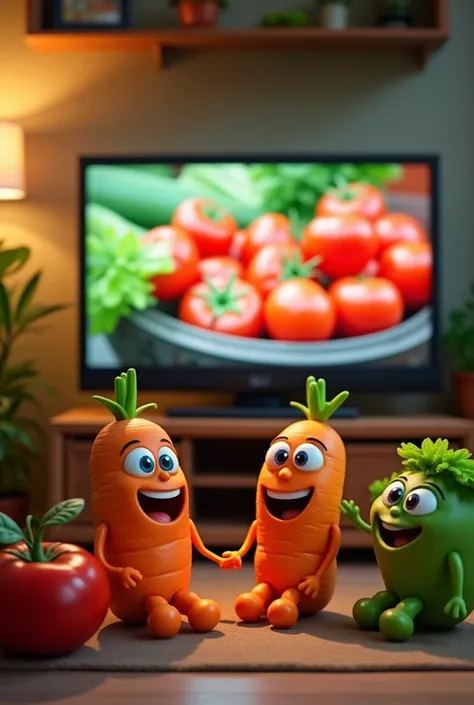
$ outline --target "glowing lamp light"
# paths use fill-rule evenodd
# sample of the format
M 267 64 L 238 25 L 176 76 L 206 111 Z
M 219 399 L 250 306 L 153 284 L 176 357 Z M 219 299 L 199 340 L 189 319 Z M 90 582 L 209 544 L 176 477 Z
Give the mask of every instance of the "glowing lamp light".
M 22 128 L 18 125 L 10 122 L 4 122 L 0 121 L 0 200 L 19 200 L 25 197 L 24 153 L 24 137 Z

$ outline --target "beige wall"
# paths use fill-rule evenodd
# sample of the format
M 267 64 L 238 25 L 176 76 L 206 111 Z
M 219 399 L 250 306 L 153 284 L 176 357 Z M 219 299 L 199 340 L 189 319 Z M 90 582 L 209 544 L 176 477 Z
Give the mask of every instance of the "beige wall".
M 454 0 L 452 41 L 432 59 L 424 72 L 416 72 L 409 57 L 395 54 L 255 53 L 190 56 L 158 73 L 147 56 L 94 54 L 37 54 L 26 48 L 23 39 L 25 20 L 24 1 L 4 0 L 0 6 L 0 119 L 19 120 L 26 129 L 28 200 L 16 204 L 0 203 L 0 236 L 12 243 L 28 242 L 34 250 L 34 265 L 45 269 L 41 295 L 43 302 L 67 301 L 69 310 L 56 316 L 31 342 L 46 380 L 58 388 L 58 396 L 44 398 L 47 415 L 79 403 L 87 404 L 90 396 L 77 391 L 78 348 L 77 323 L 77 158 L 79 154 L 104 153 L 120 154 L 168 151 L 300 151 L 388 150 L 440 152 L 443 159 L 443 314 L 466 295 L 474 260 L 472 167 L 474 148 L 474 0 Z M 426 400 L 417 397 L 408 401 L 415 408 Z M 170 397 L 157 397 L 166 403 Z

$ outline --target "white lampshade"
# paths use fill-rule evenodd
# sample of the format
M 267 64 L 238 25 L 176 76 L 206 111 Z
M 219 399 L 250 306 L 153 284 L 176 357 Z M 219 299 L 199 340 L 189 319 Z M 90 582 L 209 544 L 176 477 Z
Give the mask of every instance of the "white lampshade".
M 0 200 L 18 200 L 25 197 L 24 154 L 24 137 L 22 127 L 14 123 L 0 121 Z

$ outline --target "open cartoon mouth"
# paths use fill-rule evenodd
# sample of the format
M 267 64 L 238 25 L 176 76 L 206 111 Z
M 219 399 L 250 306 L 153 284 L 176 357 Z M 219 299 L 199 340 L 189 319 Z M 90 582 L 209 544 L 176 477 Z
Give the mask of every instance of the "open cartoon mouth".
M 391 548 L 401 548 L 412 543 L 422 532 L 422 527 L 400 527 L 384 522 L 379 518 L 379 535 L 382 542 L 387 546 Z
M 265 504 L 270 514 L 276 518 L 282 520 L 288 520 L 293 519 L 300 515 L 307 506 L 314 492 L 314 488 L 291 492 L 283 492 L 275 491 L 263 488 Z
M 185 497 L 185 487 L 174 489 L 174 490 L 158 492 L 141 490 L 137 492 L 138 501 L 141 509 L 152 521 L 162 524 L 167 524 L 176 520 L 183 510 Z

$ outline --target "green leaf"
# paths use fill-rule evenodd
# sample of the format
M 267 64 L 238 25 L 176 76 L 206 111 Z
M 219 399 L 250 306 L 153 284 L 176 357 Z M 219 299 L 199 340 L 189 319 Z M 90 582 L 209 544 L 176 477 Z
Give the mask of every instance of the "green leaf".
M 7 332 L 11 332 L 11 313 L 10 298 L 6 288 L 2 281 L 0 281 L 0 324 L 2 324 Z
M 37 322 L 39 320 L 59 311 L 64 310 L 65 306 L 60 304 L 55 305 L 45 306 L 40 306 L 32 307 L 29 314 L 24 316 L 21 320 L 21 330 L 24 330 L 30 325 Z
M 50 526 L 56 526 L 65 524 L 71 521 L 82 512 L 85 504 L 84 499 L 74 498 L 75 499 L 65 500 L 52 508 L 41 518 L 40 526 L 43 528 Z
M 23 532 L 16 522 L 10 517 L 4 513 L 0 513 L 0 544 L 6 545 L 10 545 L 24 540 Z
M 30 255 L 30 249 L 24 247 L 1 251 L 0 254 L 0 279 L 17 271 L 27 262 Z
M 32 562 L 31 554 L 27 551 L 21 551 L 13 549 L 8 549 L 4 552 L 26 562 Z
M 39 283 L 41 276 L 41 272 L 36 272 L 26 284 L 19 298 L 16 310 L 16 319 L 21 320 L 33 297 L 35 293 Z
M 38 374 L 35 363 L 34 361 L 26 361 L 12 366 L 8 369 L 4 371 L 2 379 L 2 384 L 7 384 L 22 379 L 32 378 Z

